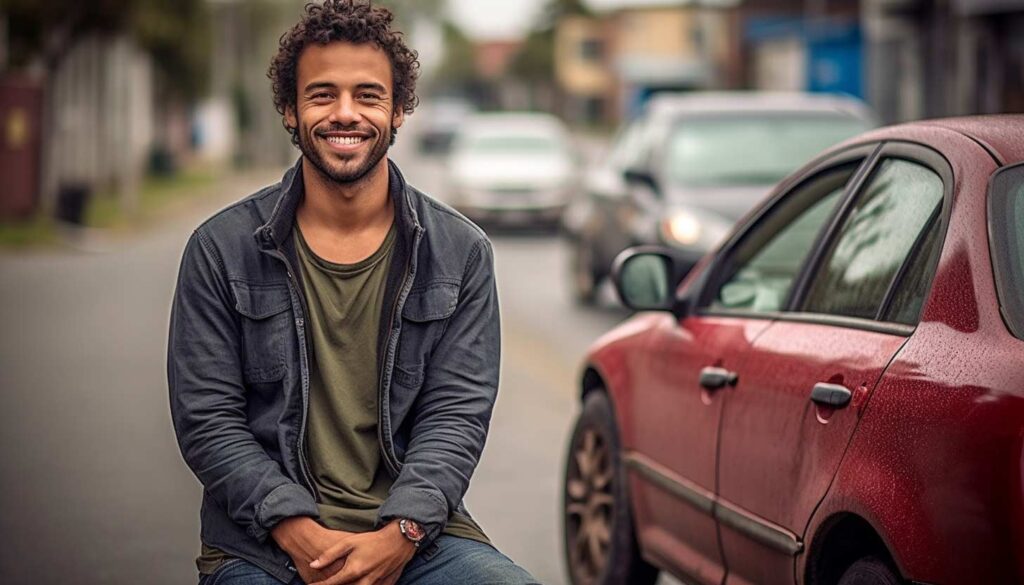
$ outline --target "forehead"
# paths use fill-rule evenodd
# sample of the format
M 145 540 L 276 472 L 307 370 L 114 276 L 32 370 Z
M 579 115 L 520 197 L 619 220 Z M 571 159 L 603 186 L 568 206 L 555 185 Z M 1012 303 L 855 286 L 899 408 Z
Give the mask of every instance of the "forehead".
M 392 83 L 391 65 L 386 53 L 374 44 L 354 44 L 346 42 L 333 42 L 325 45 L 313 44 L 304 48 L 298 60 L 297 75 L 299 92 L 308 84 L 325 82 L 340 85 L 351 85 L 375 82 L 391 89 Z

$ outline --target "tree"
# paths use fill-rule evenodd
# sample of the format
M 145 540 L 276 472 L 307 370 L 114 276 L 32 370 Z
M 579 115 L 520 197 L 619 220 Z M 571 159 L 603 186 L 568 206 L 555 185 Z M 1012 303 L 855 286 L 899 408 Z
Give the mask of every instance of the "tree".
M 593 12 L 580 0 L 550 0 L 544 5 L 535 27 L 528 35 L 522 47 L 510 64 L 510 71 L 512 75 L 528 83 L 550 83 L 554 76 L 554 55 L 555 33 L 558 24 L 565 16 L 572 15 L 590 16 Z
M 173 86 L 187 97 L 193 97 L 205 89 L 209 53 L 208 14 L 205 0 L 50 0 L 44 3 L 37 0 L 0 0 L 0 10 L 7 15 L 10 34 L 10 65 L 15 68 L 33 66 L 41 67 L 46 74 L 53 71 L 78 39 L 96 33 L 128 32 L 143 49 L 150 53 L 163 74 L 176 81 Z

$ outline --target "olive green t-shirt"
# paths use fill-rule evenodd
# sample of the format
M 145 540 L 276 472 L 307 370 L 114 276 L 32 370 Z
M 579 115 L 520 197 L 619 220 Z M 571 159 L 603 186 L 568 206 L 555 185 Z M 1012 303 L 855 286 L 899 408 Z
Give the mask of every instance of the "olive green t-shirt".
M 368 258 L 353 264 L 337 264 L 322 259 L 309 248 L 296 224 L 294 232 L 308 309 L 308 335 L 311 346 L 308 424 L 305 445 L 306 455 L 315 485 L 321 524 L 329 528 L 354 532 L 373 531 L 379 508 L 386 498 L 393 481 L 382 460 L 378 432 L 379 380 L 377 366 L 378 331 L 383 308 L 385 283 L 396 236 L 393 226 L 380 248 Z M 487 537 L 473 520 L 454 512 L 443 533 L 487 543 Z M 229 556 L 205 545 L 197 563 L 201 573 L 212 573 Z

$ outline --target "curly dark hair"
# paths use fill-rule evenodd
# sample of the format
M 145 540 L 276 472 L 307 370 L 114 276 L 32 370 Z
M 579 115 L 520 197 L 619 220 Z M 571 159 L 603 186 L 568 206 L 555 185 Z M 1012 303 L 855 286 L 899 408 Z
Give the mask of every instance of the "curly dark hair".
M 283 117 L 289 108 L 295 109 L 297 102 L 297 68 L 299 57 L 306 46 L 312 43 L 323 45 L 337 41 L 359 44 L 372 44 L 386 52 L 392 67 L 394 106 L 409 116 L 419 103 L 415 91 L 420 66 L 417 53 L 406 46 L 402 32 L 390 29 L 395 16 L 387 8 L 372 5 L 371 0 L 325 0 L 322 4 L 308 3 L 303 18 L 280 38 L 278 52 L 272 60 L 268 73 L 272 83 L 273 98 L 276 109 Z M 290 127 L 284 118 L 282 122 L 291 135 L 292 144 L 299 145 L 298 128 Z M 392 129 L 391 144 L 395 141 L 396 129 Z

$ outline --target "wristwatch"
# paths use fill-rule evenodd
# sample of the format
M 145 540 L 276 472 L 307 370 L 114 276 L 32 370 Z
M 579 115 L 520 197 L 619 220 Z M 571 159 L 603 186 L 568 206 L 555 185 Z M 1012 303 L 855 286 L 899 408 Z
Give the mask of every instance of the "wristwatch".
M 413 543 L 418 548 L 426 535 L 424 529 L 416 522 L 410 519 L 403 518 L 399 520 L 399 528 L 404 537 Z

